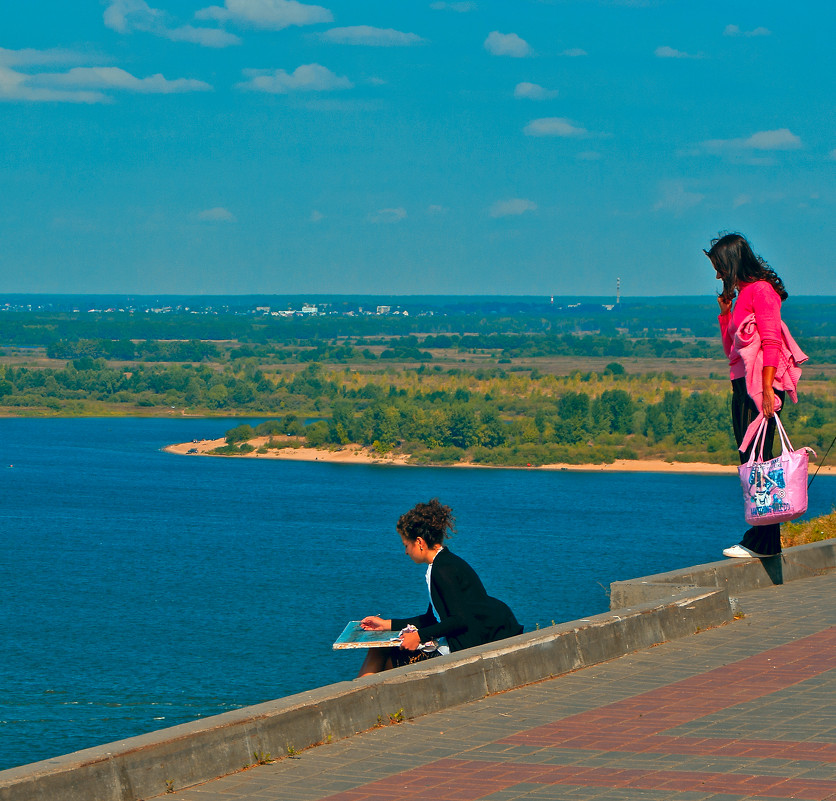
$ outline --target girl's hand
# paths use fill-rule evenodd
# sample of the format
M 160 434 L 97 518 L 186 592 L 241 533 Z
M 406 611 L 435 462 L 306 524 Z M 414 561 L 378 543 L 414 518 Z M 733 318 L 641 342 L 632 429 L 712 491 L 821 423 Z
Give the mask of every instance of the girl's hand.
M 764 386 L 762 402 L 763 413 L 766 418 L 770 418 L 774 416 L 775 412 L 774 405 L 774 391 L 772 386 Z
M 727 300 L 722 296 L 718 296 L 717 300 L 720 308 L 721 315 L 724 316 L 729 314 L 731 309 L 732 304 L 731 301 Z
M 377 616 L 368 616 L 359 622 L 361 626 L 364 630 L 375 631 L 387 631 L 391 629 L 391 620 L 385 620 Z
M 417 631 L 411 631 L 404 634 L 401 639 L 401 648 L 406 650 L 413 651 L 417 650 L 420 644 L 420 638 Z

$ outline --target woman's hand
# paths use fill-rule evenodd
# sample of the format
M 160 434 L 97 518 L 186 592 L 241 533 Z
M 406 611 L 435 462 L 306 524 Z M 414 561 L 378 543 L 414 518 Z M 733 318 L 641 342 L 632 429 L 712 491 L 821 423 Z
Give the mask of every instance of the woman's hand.
M 404 634 L 401 639 L 401 648 L 411 651 L 416 651 L 421 643 L 419 635 L 417 631 L 409 631 Z
M 378 616 L 368 616 L 361 620 L 360 623 L 362 629 L 370 631 L 386 631 L 391 630 L 391 620 L 387 620 L 383 619 Z
M 720 312 L 722 316 L 728 315 L 730 313 L 732 304 L 731 301 L 727 300 L 722 296 L 718 296 L 717 301 L 720 308 Z

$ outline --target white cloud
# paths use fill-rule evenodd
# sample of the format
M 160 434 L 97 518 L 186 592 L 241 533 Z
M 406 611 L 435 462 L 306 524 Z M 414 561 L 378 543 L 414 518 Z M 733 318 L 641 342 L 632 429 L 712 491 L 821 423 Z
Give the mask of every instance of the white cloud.
M 322 23 L 329 23 L 333 21 L 333 16 L 329 9 L 319 6 L 300 3 L 295 0 L 225 0 L 223 7 L 211 6 L 197 12 L 195 16 L 199 19 L 212 19 L 224 22 L 229 21 L 268 30 L 280 30 L 293 26 L 303 26 Z
M 831 160 L 836 160 L 836 149 L 832 150 L 827 157 Z
M 529 122 L 524 129 L 524 133 L 529 136 L 536 136 L 540 137 L 553 136 L 567 138 L 583 138 L 591 135 L 586 129 L 577 126 L 571 121 L 565 118 L 553 117 L 535 119 Z
M 734 198 L 733 204 L 733 208 L 738 208 L 744 205 L 750 204 L 752 201 L 752 196 L 747 194 L 742 194 Z
M 703 57 L 700 55 L 690 54 L 686 52 L 677 50 L 667 46 L 662 46 L 657 48 L 654 52 L 655 55 L 660 58 L 687 59 L 699 59 Z
M 514 97 L 519 98 L 523 98 L 535 100 L 543 100 L 552 99 L 558 96 L 558 90 L 548 89 L 537 84 L 526 82 L 521 82 L 516 85 L 514 92 Z
M 427 207 L 427 213 L 431 216 L 439 216 L 448 213 L 449 209 L 441 205 L 437 204 L 432 204 Z
M 596 161 L 602 159 L 602 154 L 596 151 L 584 151 L 577 154 L 576 159 L 583 161 Z
M 531 200 L 519 198 L 513 198 L 495 202 L 491 207 L 489 212 L 491 217 L 496 218 L 511 216 L 518 216 L 530 211 L 537 211 L 538 205 Z
M 706 198 L 703 194 L 686 190 L 684 186 L 680 183 L 671 183 L 661 186 L 661 199 L 654 205 L 654 210 L 671 211 L 677 214 L 699 205 Z
M 266 92 L 276 94 L 285 94 L 298 91 L 305 92 L 317 92 L 339 90 L 352 88 L 354 84 L 346 77 L 337 75 L 324 66 L 314 63 L 300 66 L 290 74 L 281 69 L 273 70 L 245 70 L 244 74 L 251 80 L 236 85 L 242 89 Z
M 150 94 L 165 94 L 212 90 L 211 86 L 203 81 L 188 79 L 167 80 L 161 73 L 140 79 L 122 69 L 114 67 L 76 67 L 65 73 L 42 73 L 29 78 L 29 84 L 42 88 L 101 89 L 111 89 Z
M 196 214 L 196 218 L 201 221 L 208 222 L 237 222 L 237 218 L 227 209 L 223 207 L 216 207 L 203 210 Z
M 725 151 L 745 151 L 749 150 L 764 151 L 795 150 L 804 147 L 801 139 L 786 128 L 757 132 L 746 138 L 707 140 L 701 143 L 703 149 L 716 152 Z
M 309 218 L 309 222 L 314 223 L 318 223 L 324 219 L 324 215 L 318 210 L 315 209 L 310 212 Z
M 0 100 L 32 102 L 104 103 L 113 101 L 107 90 L 118 90 L 149 94 L 164 94 L 212 90 L 211 86 L 201 81 L 186 79 L 167 80 L 161 73 L 145 78 L 138 78 L 117 67 L 85 66 L 73 67 L 65 72 L 35 72 L 27 73 L 11 67 L 54 66 L 72 64 L 89 58 L 69 51 L 57 50 L 38 51 L 34 50 L 14 51 L 0 48 Z
M 587 51 L 580 48 L 571 48 L 561 52 L 560 55 L 567 57 L 582 57 L 588 55 Z
M 497 31 L 492 31 L 488 36 L 484 43 L 485 49 L 492 54 L 498 56 L 525 57 L 531 55 L 531 49 L 527 42 L 514 33 L 507 34 L 503 34 Z
M 31 49 L 15 50 L 0 48 L 0 65 L 28 67 L 28 66 L 55 65 L 59 64 L 69 66 L 75 64 L 82 64 L 91 60 L 89 56 L 72 51 L 61 49 L 53 49 L 39 50 Z
M 403 32 L 392 29 L 385 29 L 363 25 L 329 29 L 320 35 L 323 41 L 332 43 L 386 47 L 415 45 L 424 43 L 426 40 L 416 34 Z
M 372 213 L 368 216 L 368 220 L 373 223 L 380 224 L 390 224 L 399 222 L 407 217 L 407 212 L 402 206 L 395 208 L 388 208 L 380 209 Z
M 109 4 L 104 12 L 103 18 L 106 26 L 122 34 L 129 34 L 138 31 L 148 33 L 175 41 L 183 41 L 216 48 L 240 44 L 240 39 L 232 33 L 216 28 L 195 27 L 190 25 L 175 25 L 165 12 L 151 7 L 143 0 L 109 0 Z
M 476 9 L 477 5 L 475 2 L 469 2 L 465 1 L 457 2 L 443 2 L 439 1 L 430 3 L 430 8 L 434 10 L 447 10 L 461 13 L 465 13 Z
M 731 24 L 726 26 L 723 32 L 723 36 L 734 37 L 742 36 L 747 37 L 759 37 L 771 35 L 771 31 L 764 27 L 758 27 L 750 31 L 742 31 L 739 26 Z

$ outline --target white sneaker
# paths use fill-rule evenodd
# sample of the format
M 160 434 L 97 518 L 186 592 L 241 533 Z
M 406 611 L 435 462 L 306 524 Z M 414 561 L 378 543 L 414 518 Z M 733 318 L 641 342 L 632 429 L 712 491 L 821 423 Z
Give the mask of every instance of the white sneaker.
M 723 549 L 723 555 L 727 557 L 736 558 L 765 558 L 765 555 L 759 554 L 739 544 Z

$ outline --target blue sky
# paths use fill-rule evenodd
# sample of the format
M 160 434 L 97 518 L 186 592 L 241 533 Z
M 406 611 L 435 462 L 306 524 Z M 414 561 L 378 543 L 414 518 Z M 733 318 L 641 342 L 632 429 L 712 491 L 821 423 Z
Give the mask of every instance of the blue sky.
M 741 230 L 781 275 L 791 294 L 836 294 L 836 226 L 833 6 L 828 2 L 545 0 L 323 0 L 322 5 L 282 0 L 188 0 L 27 0 L 0 8 L 0 291 L 135 293 L 326 293 L 607 295 L 620 277 L 623 295 L 711 294 L 716 283 L 701 250 L 719 230 Z

